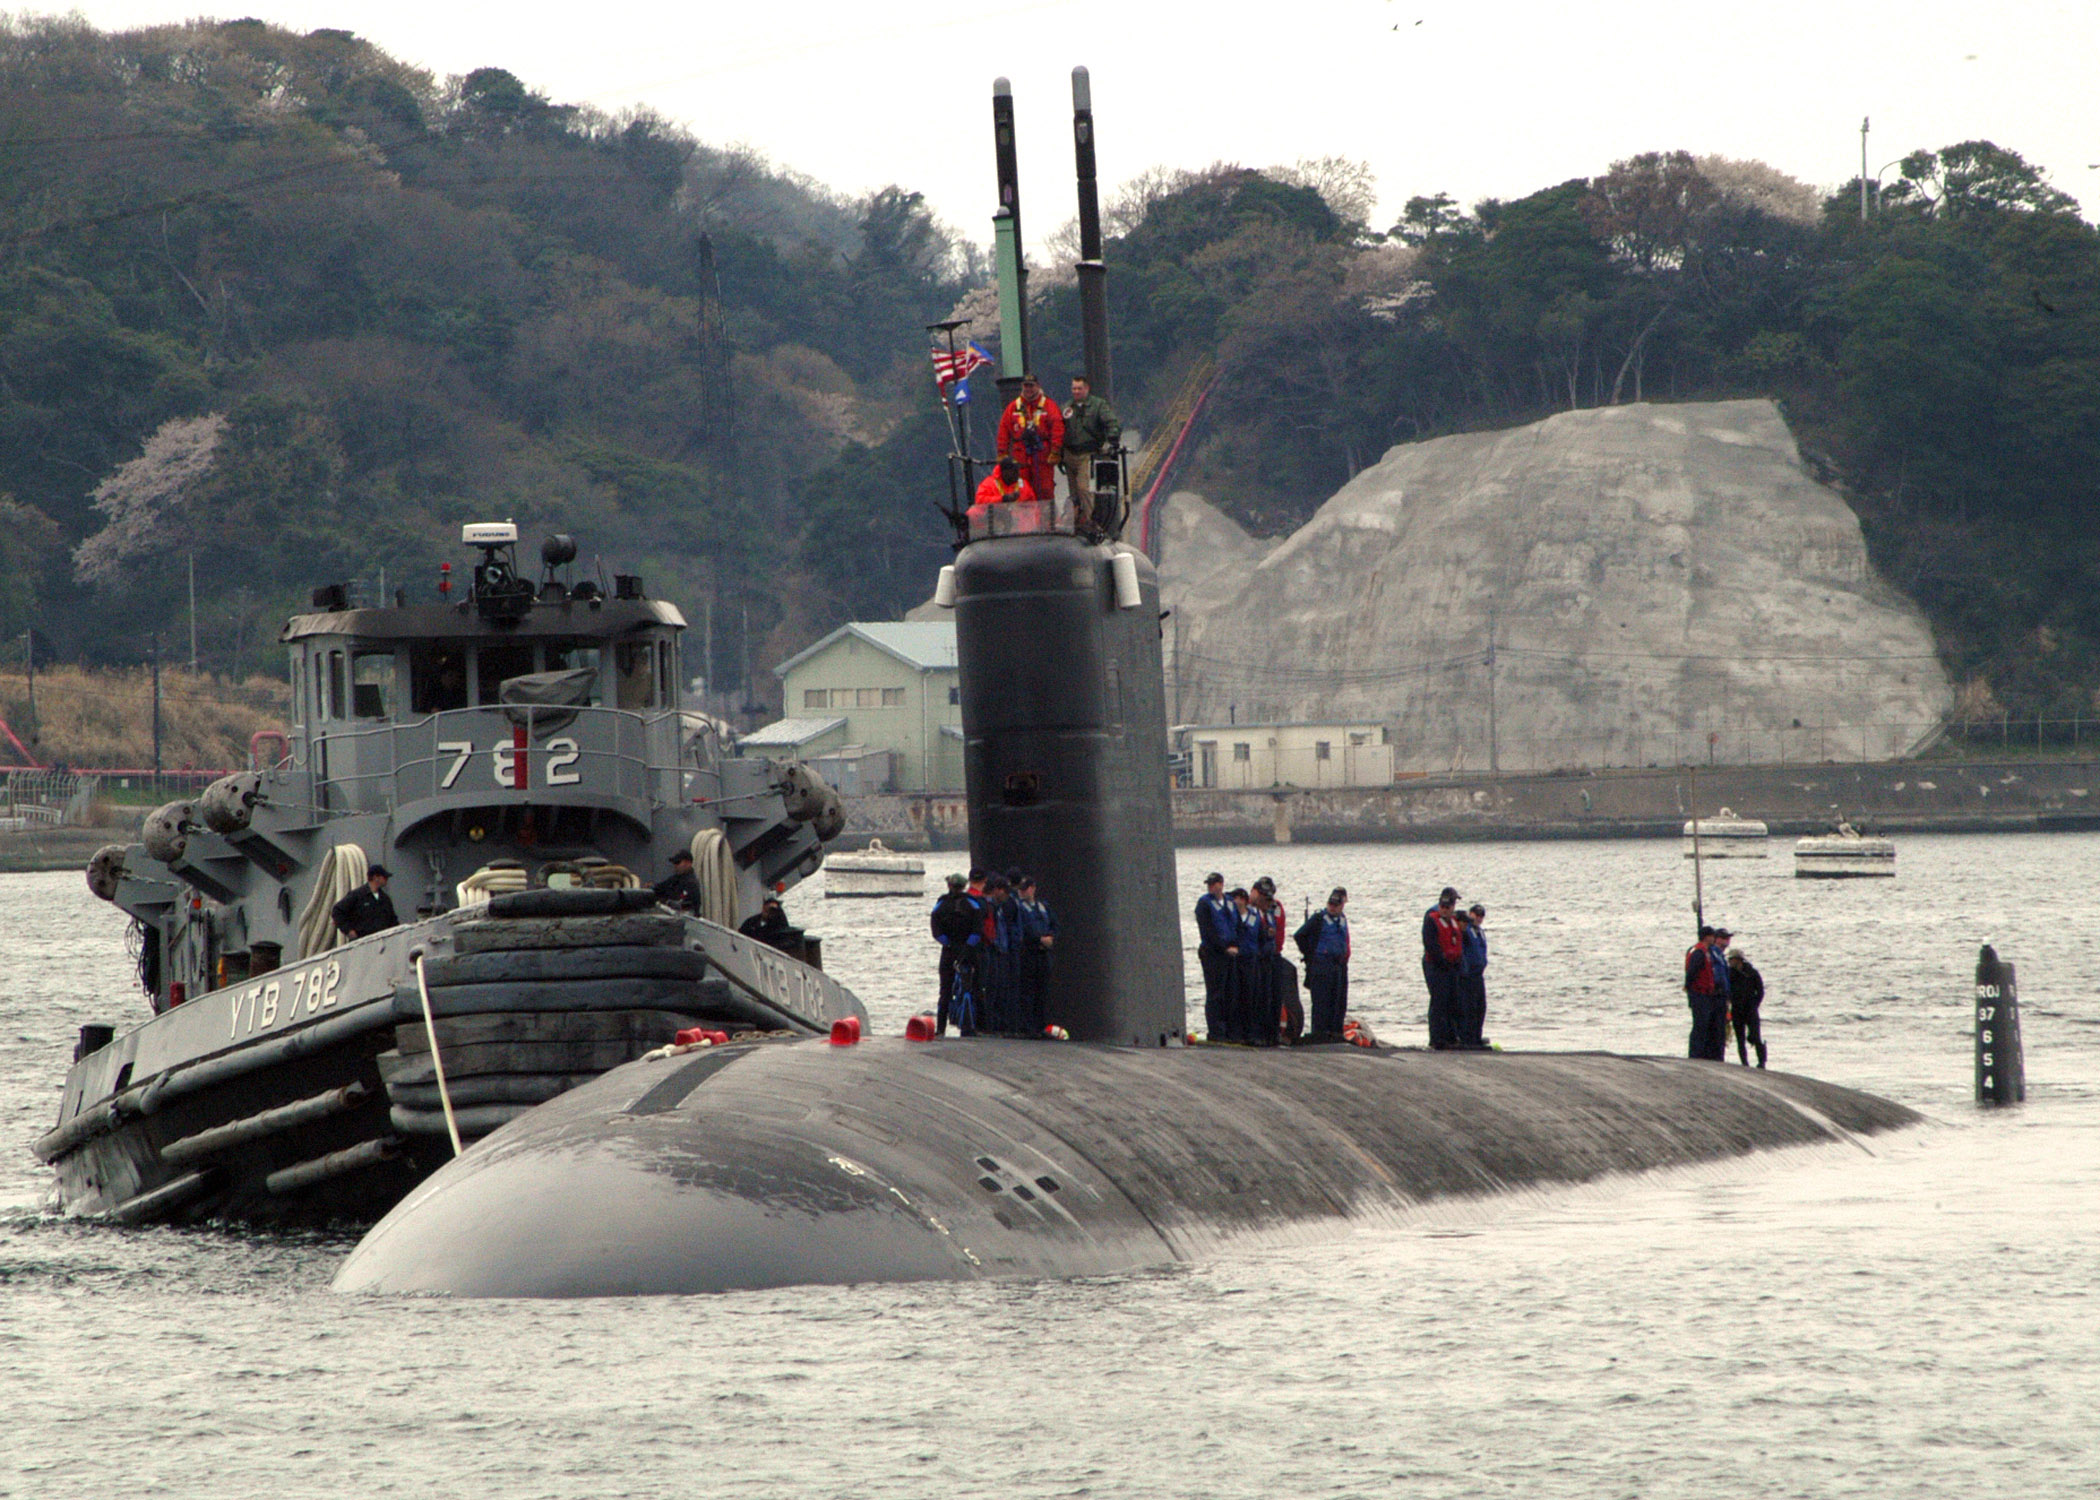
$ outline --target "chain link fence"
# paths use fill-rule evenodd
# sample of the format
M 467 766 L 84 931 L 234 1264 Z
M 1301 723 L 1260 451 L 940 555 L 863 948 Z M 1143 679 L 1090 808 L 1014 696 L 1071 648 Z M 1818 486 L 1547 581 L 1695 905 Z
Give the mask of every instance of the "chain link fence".
M 1635 729 L 1591 735 L 1531 739 L 1490 736 L 1479 731 L 1440 746 L 1432 736 L 1395 734 L 1397 775 L 1499 772 L 1541 773 L 1696 765 L 1702 766 L 1870 763 L 1933 757 L 2072 756 L 2100 751 L 2100 720 L 2083 717 L 2023 719 L 2001 714 L 1998 718 L 1909 722 L 1801 724 L 1779 729 L 1730 726 L 1660 730 Z
M 11 769 L 6 774 L 5 799 L 0 808 L 0 830 L 18 831 L 64 826 L 88 825 L 99 779 L 95 776 L 40 769 Z

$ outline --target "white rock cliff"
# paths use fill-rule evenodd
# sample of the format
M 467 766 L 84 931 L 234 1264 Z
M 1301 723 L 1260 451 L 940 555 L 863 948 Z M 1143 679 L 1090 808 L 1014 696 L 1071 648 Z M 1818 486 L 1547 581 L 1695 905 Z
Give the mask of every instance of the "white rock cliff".
M 1169 609 L 1170 709 L 1180 723 L 1381 721 L 1389 726 L 1400 768 L 1435 771 L 1664 764 L 1881 759 L 1908 753 L 1932 737 L 1952 698 L 1924 618 L 1870 569 L 1857 519 L 1841 497 L 1808 476 L 1784 420 L 1768 400 L 1625 406 L 1566 413 L 1526 427 L 1397 446 L 1332 497 L 1303 528 L 1282 541 L 1257 541 L 1195 494 L 1173 495 L 1161 526 L 1163 596 Z M 1487 660 L 1491 618 L 1497 647 L 1492 672 Z

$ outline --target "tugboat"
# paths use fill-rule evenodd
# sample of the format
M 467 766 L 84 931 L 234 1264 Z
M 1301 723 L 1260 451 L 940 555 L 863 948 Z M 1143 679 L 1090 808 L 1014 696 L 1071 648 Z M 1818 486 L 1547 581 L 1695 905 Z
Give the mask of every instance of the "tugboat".
M 816 1035 L 864 1012 L 855 996 L 822 973 L 813 942 L 787 954 L 736 931 L 764 898 L 815 870 L 844 820 L 838 797 L 801 763 L 737 757 L 714 725 L 678 706 L 680 611 L 647 596 L 639 577 L 572 581 L 573 539 L 547 537 L 539 583 L 517 573 L 515 525 L 468 524 L 462 540 L 481 554 L 459 599 L 443 564 L 437 602 L 353 609 L 345 585 L 327 585 L 283 629 L 292 686 L 291 725 L 249 769 L 149 815 L 137 844 L 102 848 L 87 867 L 90 889 L 132 916 L 140 982 L 154 1015 L 137 1026 L 84 1025 L 53 1129 L 36 1143 L 66 1211 L 138 1222 L 220 1219 L 290 1225 L 372 1221 L 460 1148 L 545 1100 L 688 1033 Z M 401 924 L 354 939 L 336 930 L 334 908 L 384 870 Z M 651 882 L 681 854 L 694 862 L 686 911 L 658 903 Z

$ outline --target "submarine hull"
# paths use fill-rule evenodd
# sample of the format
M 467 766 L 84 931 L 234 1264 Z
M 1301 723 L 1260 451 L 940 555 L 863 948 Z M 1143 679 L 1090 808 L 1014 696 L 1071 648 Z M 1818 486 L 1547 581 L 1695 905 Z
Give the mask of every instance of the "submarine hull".
M 629 1064 L 514 1121 L 415 1189 L 354 1251 L 335 1281 L 338 1291 L 548 1297 L 691 1293 L 805 1284 L 1087 1276 L 1200 1259 L 1252 1238 L 1312 1239 L 1402 1218 L 1420 1206 L 1857 1138 L 1916 1123 L 1912 1110 L 1856 1091 L 1799 1077 L 1677 1060 L 1590 1054 L 1442 1054 L 1347 1047 L 1301 1049 L 1286 1057 L 1228 1048 L 1155 1050 L 979 1040 L 748 1044 Z

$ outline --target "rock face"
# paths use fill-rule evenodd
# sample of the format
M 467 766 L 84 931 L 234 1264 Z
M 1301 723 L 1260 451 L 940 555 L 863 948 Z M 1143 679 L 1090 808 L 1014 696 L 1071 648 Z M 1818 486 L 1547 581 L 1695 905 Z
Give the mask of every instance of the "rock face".
M 1933 737 L 1952 696 L 1923 616 L 1870 569 L 1857 520 L 1841 496 L 1811 479 L 1774 404 L 1754 401 L 1625 406 L 1562 414 L 1527 427 L 1398 446 L 1336 493 L 1299 532 L 1274 543 L 1254 539 L 1195 494 L 1173 495 L 1161 524 L 1161 575 L 1169 622 L 1170 712 L 1182 723 L 1377 720 L 1389 725 L 1402 769 L 1437 771 L 1661 764 L 1883 759 L 1908 753 Z

